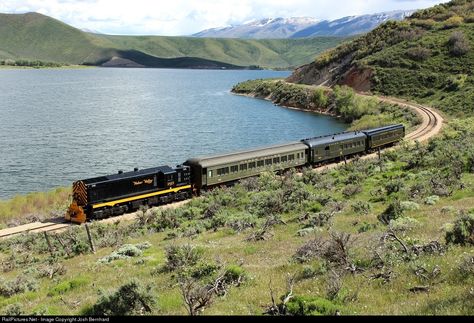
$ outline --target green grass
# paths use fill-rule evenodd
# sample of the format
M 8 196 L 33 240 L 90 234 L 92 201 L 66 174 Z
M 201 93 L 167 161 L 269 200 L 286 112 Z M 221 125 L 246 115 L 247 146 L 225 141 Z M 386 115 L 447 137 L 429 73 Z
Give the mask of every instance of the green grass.
M 208 60 L 240 66 L 259 66 L 263 68 L 289 68 L 311 62 L 317 54 L 344 41 L 344 39 L 335 37 L 320 37 L 309 39 L 253 40 L 181 37 L 147 36 L 117 36 L 86 33 L 49 17 L 36 13 L 26 14 L 0 14 L 0 59 L 19 59 L 49 61 L 60 63 L 75 64 L 100 64 L 115 56 L 126 57 L 149 66 L 172 64 L 194 64 L 191 58 L 197 58 L 204 64 Z M 187 57 L 186 62 L 163 61 L 157 62 L 155 58 L 169 59 Z

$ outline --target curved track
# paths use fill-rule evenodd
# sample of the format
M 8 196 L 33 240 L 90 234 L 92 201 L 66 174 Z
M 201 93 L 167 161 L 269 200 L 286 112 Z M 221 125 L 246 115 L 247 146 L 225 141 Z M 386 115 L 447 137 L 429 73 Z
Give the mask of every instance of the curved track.
M 395 104 L 409 108 L 415 111 L 422 118 L 422 122 L 419 127 L 405 136 L 405 140 L 412 141 L 425 141 L 440 132 L 443 122 L 443 118 L 435 111 L 428 107 L 413 103 L 407 102 L 401 99 L 385 97 L 377 97 L 382 101 Z M 0 230 L 0 239 L 4 238 L 8 238 L 19 234 L 33 232 L 48 232 L 65 230 L 70 226 L 75 224 L 65 223 L 63 219 L 55 219 L 48 222 L 36 222 Z M 101 222 L 113 222 L 125 220 L 131 220 L 137 217 L 136 212 L 101 220 Z M 160 206 L 158 208 L 176 208 L 190 201 L 188 200 Z M 333 168 L 345 162 L 338 162 L 315 168 L 318 170 Z M 360 157 L 363 159 L 377 157 L 377 152 Z M 365 94 L 358 95 L 369 96 Z M 349 158 L 346 162 L 351 160 Z
M 422 118 L 422 122 L 419 127 L 410 133 L 405 136 L 405 139 L 411 141 L 424 141 L 439 133 L 441 129 L 443 122 L 443 118 L 435 111 L 431 108 L 418 104 L 407 102 L 403 100 L 395 98 L 383 97 L 379 97 L 380 100 L 386 102 L 395 104 L 409 108 L 415 111 Z

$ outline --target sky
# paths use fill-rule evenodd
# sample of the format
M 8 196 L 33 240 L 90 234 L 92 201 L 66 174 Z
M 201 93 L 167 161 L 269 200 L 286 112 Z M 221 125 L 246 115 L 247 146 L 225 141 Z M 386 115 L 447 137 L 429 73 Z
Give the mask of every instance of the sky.
M 447 2 L 438 0 L 225 0 L 130 0 L 126 1 L 118 0 L 0 0 L 0 13 L 15 13 L 38 12 L 53 17 L 77 28 L 106 34 L 127 35 L 160 35 L 167 36 L 190 35 L 205 29 L 240 24 L 256 19 L 282 17 L 311 17 L 332 20 L 347 16 L 375 13 L 396 10 L 406 10 L 427 8 L 436 4 Z

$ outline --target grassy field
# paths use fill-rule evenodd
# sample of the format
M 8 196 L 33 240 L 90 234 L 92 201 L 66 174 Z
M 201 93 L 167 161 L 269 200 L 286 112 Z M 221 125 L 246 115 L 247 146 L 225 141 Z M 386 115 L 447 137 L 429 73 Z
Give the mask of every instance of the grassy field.
M 176 58 L 183 57 L 216 61 L 239 66 L 258 66 L 264 68 L 289 68 L 313 61 L 317 54 L 344 41 L 341 37 L 321 37 L 308 39 L 252 40 L 180 37 L 144 36 L 116 36 L 86 33 L 49 17 L 35 13 L 27 14 L 0 14 L 0 59 L 14 59 L 37 60 L 71 64 L 84 64 L 99 65 L 115 56 L 129 58 L 145 65 L 153 58 Z
M 59 234 L 50 234 L 53 250 L 49 250 L 42 235 L 29 235 L 0 242 L 2 274 L 0 285 L 0 312 L 35 314 L 188 314 L 183 295 L 211 295 L 204 308 L 193 313 L 230 315 L 295 314 L 383 314 L 473 315 L 474 251 L 474 136 L 473 119 L 452 120 L 442 134 L 425 146 L 402 144 L 401 149 L 383 154 L 381 160 L 358 161 L 320 174 L 304 170 L 302 177 L 290 172 L 281 177 L 270 173 L 244 181 L 232 188 L 217 189 L 178 209 L 143 213 L 136 222 L 90 225 L 97 252 L 91 253 L 83 225 Z M 292 296 L 284 305 L 282 300 L 291 289 Z M 272 290 L 276 305 L 272 307 L 271 294 Z

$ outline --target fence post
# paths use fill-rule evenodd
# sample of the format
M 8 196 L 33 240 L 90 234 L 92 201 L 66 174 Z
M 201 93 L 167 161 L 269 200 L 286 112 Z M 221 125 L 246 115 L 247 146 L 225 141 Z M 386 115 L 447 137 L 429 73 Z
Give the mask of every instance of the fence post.
M 95 253 L 95 249 L 92 238 L 90 232 L 89 227 L 87 223 L 85 223 L 85 226 L 88 238 L 92 252 Z
M 44 236 L 48 246 L 49 251 L 52 257 L 53 256 L 54 256 L 53 250 L 51 244 L 50 239 L 49 241 L 49 236 L 48 236 L 46 231 L 44 231 Z

